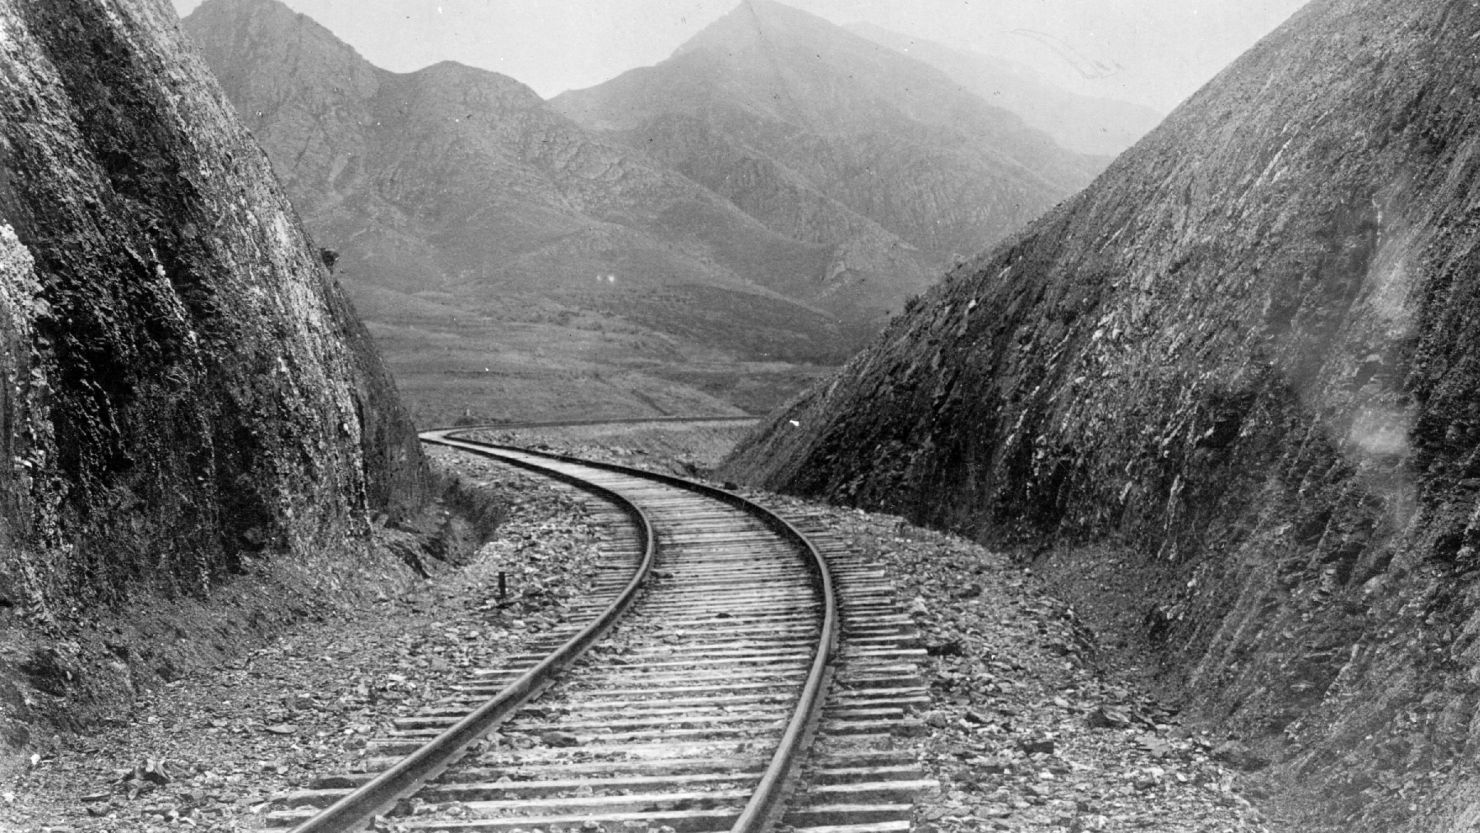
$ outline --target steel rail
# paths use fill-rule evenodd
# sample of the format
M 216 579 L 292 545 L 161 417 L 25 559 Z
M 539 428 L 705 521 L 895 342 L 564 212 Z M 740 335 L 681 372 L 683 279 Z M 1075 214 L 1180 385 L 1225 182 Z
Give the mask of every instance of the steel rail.
M 627 426 L 649 424 L 673 424 L 694 423 L 718 425 L 760 421 L 762 416 L 747 415 L 743 416 L 708 416 L 692 417 L 674 416 L 632 417 L 601 419 L 574 419 L 534 422 L 511 422 L 462 427 L 451 429 L 438 429 L 432 433 L 447 435 L 469 431 L 501 431 L 572 427 Z
M 294 829 L 291 833 L 344 833 L 361 829 L 457 761 L 472 743 L 512 715 L 514 711 L 549 685 L 555 676 L 595 643 L 629 607 L 650 573 L 655 558 L 657 537 L 646 512 L 616 492 L 563 473 L 496 454 L 489 454 L 475 444 L 449 439 L 434 431 L 421 434 L 422 441 L 459 448 L 567 482 L 612 502 L 636 522 L 644 554 L 637 570 L 617 598 L 593 621 L 524 674 L 452 726 L 384 772 Z
M 456 443 L 510 451 L 649 479 L 704 494 L 751 513 L 780 535 L 802 548 L 808 554 L 808 563 L 823 597 L 824 613 L 821 632 L 801 695 L 771 761 L 747 804 L 731 829 L 731 833 L 762 833 L 770 828 L 783 806 L 783 800 L 797 763 L 804 753 L 809 733 L 820 715 L 826 692 L 827 673 L 838 638 L 838 615 L 831 572 L 825 559 L 809 539 L 785 519 L 731 491 L 673 475 L 657 473 L 618 464 L 588 460 L 555 453 L 513 447 L 469 439 L 467 433 L 484 429 L 470 427 L 425 433 L 422 437 L 437 436 L 446 444 Z

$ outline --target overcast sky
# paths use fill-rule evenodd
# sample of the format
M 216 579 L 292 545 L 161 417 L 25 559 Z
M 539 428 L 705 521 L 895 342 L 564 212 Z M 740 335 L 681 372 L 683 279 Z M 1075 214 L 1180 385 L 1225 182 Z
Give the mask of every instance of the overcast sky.
M 788 4 L 838 23 L 869 21 L 898 32 L 1025 63 L 1075 91 L 1144 103 L 1166 113 L 1300 7 L 1307 0 L 789 0 Z M 601 83 L 631 68 L 658 63 L 689 37 L 739 4 L 739 0 L 285 0 L 286 4 L 324 24 L 374 64 L 395 71 L 408 71 L 447 59 L 512 75 L 545 97 Z M 183 17 L 202 0 L 171 0 Z

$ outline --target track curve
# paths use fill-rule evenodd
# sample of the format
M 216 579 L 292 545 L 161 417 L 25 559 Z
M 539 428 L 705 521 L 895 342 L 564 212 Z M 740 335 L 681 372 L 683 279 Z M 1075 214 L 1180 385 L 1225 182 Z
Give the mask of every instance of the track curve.
M 803 534 L 777 515 L 728 492 L 674 477 L 471 441 L 452 431 L 426 432 L 423 439 L 563 479 L 619 504 L 642 532 L 644 555 L 623 593 L 587 605 L 592 622 L 529 670 L 489 671 L 465 683 L 435 712 L 401 720 L 396 735 L 378 741 L 376 752 L 408 756 L 358 789 L 319 789 L 287 800 L 333 806 L 309 819 L 302 808 L 276 814 L 277 823 L 305 833 L 359 829 L 400 802 L 397 824 L 411 830 L 623 829 L 634 823 L 685 831 L 761 831 L 777 817 L 792 773 L 824 704 L 828 667 L 837 639 L 838 615 L 828 563 Z

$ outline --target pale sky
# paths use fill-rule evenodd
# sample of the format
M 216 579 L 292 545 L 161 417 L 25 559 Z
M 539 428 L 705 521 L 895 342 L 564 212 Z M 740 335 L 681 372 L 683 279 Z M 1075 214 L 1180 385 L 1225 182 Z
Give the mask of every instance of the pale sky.
M 1141 103 L 1166 113 L 1300 7 L 1307 0 L 782 0 L 840 25 L 865 20 L 898 32 L 1024 63 L 1074 91 Z M 377 66 L 404 73 L 446 59 L 511 75 L 547 98 L 566 90 L 593 86 L 634 67 L 658 64 L 686 39 L 739 4 L 739 0 L 284 0 L 288 6 L 319 21 Z M 182 17 L 203 0 L 171 0 Z

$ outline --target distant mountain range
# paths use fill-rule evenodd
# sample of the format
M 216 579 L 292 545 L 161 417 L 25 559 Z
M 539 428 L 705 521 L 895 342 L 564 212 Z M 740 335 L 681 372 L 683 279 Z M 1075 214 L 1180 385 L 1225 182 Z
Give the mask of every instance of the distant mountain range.
M 848 25 L 849 31 L 937 68 L 957 83 L 985 101 L 1019 115 L 1029 125 L 1051 135 L 1060 146 L 1082 153 L 1112 157 L 1121 153 L 1157 126 L 1166 115 L 1143 105 L 1077 94 L 1057 87 L 1031 69 L 984 54 L 959 49 L 885 29 L 867 22 Z
M 1009 112 L 987 105 L 933 68 L 778 3 L 748 2 L 702 32 L 662 64 L 547 103 L 513 78 L 448 62 L 403 75 L 376 68 L 323 27 L 274 0 L 207 0 L 184 24 L 267 153 L 319 242 L 340 252 L 340 272 L 423 420 L 445 420 L 453 408 L 497 417 L 518 407 L 472 394 L 499 361 L 542 353 L 529 372 L 574 365 L 578 384 L 628 373 L 621 385 L 650 391 L 616 407 L 619 412 L 651 413 L 670 386 L 694 383 L 684 366 L 701 360 L 836 364 L 954 260 L 991 244 L 1090 181 L 1099 161 L 1064 150 Z M 675 407 L 723 410 L 734 390 L 721 383 L 712 402 L 684 395 Z M 479 401 L 433 395 L 448 384 Z

